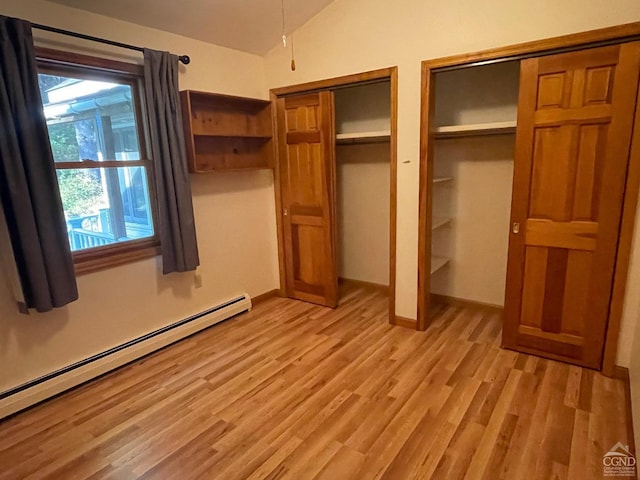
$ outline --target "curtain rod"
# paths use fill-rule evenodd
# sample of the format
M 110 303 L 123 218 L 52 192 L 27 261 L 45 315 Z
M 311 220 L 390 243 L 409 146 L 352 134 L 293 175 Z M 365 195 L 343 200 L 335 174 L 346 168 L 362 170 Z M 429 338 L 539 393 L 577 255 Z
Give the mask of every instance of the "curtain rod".
M 70 31 L 44 25 L 36 24 L 31 24 L 32 28 L 60 34 L 82 39 L 96 42 L 127 49 L 143 52 L 145 50 L 141 47 L 135 46 L 100 38 L 75 32 Z M 182 55 L 177 58 L 182 64 L 188 65 L 191 61 L 189 55 Z

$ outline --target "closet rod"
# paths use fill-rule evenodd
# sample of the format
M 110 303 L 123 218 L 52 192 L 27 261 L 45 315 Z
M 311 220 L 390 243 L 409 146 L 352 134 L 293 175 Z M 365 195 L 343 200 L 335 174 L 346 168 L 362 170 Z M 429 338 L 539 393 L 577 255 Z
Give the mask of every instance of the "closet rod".
M 113 41 L 80 33 L 70 31 L 48 26 L 39 24 L 31 24 L 32 28 L 64 35 L 114 46 L 125 49 L 143 52 L 144 48 L 140 47 Z M 189 55 L 182 55 L 177 58 L 182 64 L 188 65 L 191 61 Z

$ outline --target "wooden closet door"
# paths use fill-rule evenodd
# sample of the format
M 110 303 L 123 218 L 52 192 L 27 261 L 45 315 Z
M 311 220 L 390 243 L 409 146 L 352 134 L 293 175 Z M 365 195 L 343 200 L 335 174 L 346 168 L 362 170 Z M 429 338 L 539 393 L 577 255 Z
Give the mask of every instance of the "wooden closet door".
M 287 296 L 331 307 L 337 306 L 336 232 L 335 223 L 335 146 L 333 92 L 324 92 L 287 97 L 278 100 L 278 130 L 280 134 L 280 163 L 286 279 L 285 283 Z
M 607 325 L 638 81 L 640 54 L 639 42 L 635 42 L 523 60 L 521 70 L 516 151 L 504 321 L 503 346 L 593 368 L 600 369 Z

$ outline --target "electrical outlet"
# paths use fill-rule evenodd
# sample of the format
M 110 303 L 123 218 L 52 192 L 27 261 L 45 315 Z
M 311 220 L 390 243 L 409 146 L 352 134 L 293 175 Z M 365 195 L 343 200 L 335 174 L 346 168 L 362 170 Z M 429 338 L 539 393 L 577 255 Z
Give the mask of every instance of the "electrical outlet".
M 198 269 L 194 274 L 194 284 L 195 288 L 202 288 L 203 284 L 203 281 L 201 273 Z

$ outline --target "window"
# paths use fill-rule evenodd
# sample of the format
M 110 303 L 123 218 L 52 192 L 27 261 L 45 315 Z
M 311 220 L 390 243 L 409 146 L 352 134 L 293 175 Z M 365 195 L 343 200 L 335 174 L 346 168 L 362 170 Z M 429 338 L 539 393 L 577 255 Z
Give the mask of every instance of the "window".
M 142 69 L 138 66 L 67 53 L 40 50 L 38 54 L 39 83 L 65 216 L 69 241 L 78 271 L 91 270 L 156 253 L 158 242 L 154 227 L 155 205 L 152 185 L 153 167 L 146 145 L 146 123 L 142 105 Z

